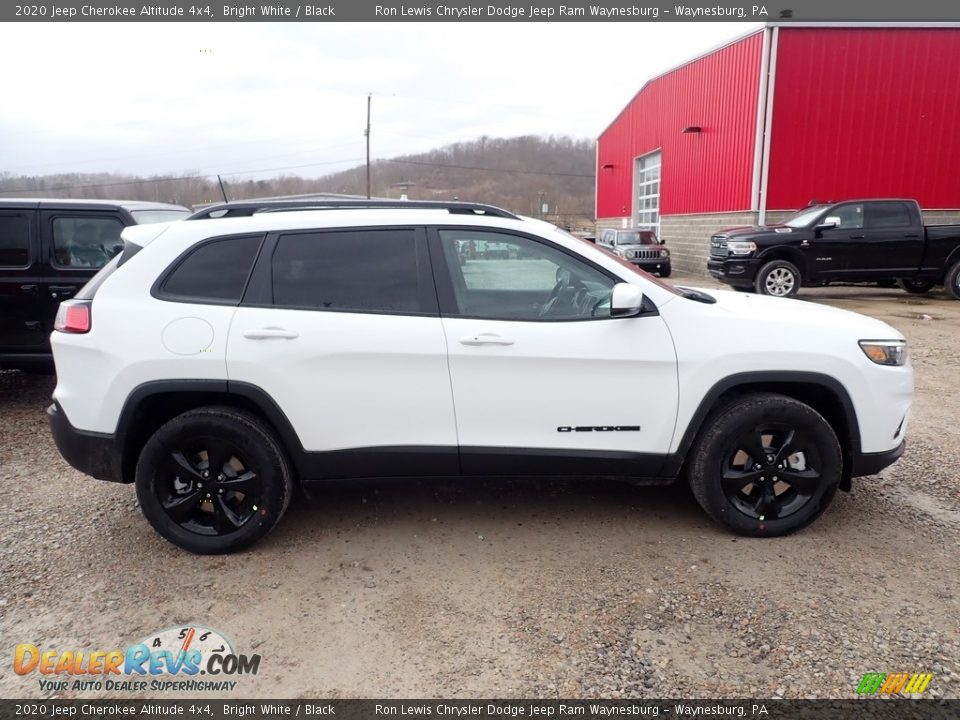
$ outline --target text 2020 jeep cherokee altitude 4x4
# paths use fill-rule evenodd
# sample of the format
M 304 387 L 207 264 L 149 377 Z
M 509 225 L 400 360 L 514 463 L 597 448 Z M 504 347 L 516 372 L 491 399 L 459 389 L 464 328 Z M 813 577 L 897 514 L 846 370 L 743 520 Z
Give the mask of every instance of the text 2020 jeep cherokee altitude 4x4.
M 902 335 L 879 320 L 799 301 L 671 288 L 611 254 L 545 223 L 480 206 L 466 210 L 462 204 L 449 208 L 314 209 L 125 229 L 125 251 L 61 308 L 52 342 L 59 379 L 48 414 L 59 450 L 73 466 L 97 478 L 133 483 L 146 518 L 167 540 L 196 553 L 226 552 L 248 545 L 267 533 L 284 514 L 295 485 L 348 477 L 613 476 L 663 484 L 685 476 L 707 514 L 741 534 L 781 536 L 814 520 L 852 477 L 876 473 L 901 455 L 912 396 L 912 372 Z M 506 257 L 461 259 L 459 248 L 465 240 L 509 245 Z

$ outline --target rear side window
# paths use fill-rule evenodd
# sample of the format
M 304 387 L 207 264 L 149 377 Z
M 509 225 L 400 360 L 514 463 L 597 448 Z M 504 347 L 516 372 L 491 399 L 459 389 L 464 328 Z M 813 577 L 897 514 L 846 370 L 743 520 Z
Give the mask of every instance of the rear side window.
M 866 217 L 865 226 L 871 228 L 898 227 L 908 226 L 912 225 L 911 214 L 908 207 L 905 203 L 893 202 L 883 202 L 866 204 Z
M 123 249 L 123 243 L 120 236 L 124 226 L 117 218 L 109 217 L 82 216 L 84 217 L 56 217 L 52 223 L 52 231 L 55 265 L 64 268 L 101 268 Z
M 278 306 L 318 310 L 393 313 L 421 313 L 417 244 L 414 229 L 387 229 L 322 232 L 280 236 L 272 260 L 273 292 L 274 304 Z
M 159 298 L 188 302 L 226 304 L 238 304 L 242 297 L 245 287 L 262 240 L 262 236 L 252 236 L 228 238 L 211 241 L 198 246 L 177 263 L 160 286 Z
M 0 215 L 0 267 L 18 268 L 28 266 L 30 262 L 30 247 L 29 226 L 27 218 L 22 215 Z

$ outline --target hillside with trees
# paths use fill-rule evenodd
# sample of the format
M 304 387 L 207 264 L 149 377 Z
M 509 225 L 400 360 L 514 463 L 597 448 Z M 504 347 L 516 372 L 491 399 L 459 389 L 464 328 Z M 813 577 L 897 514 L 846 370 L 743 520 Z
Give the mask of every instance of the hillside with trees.
M 522 214 L 539 216 L 545 203 L 547 219 L 578 230 L 592 226 L 595 154 L 593 141 L 566 137 L 523 136 L 512 138 L 481 138 L 473 141 L 457 143 L 424 153 L 373 161 L 371 168 L 371 195 L 377 197 L 488 202 Z M 142 177 L 110 173 L 21 176 L 0 173 L 0 197 L 50 197 L 135 199 L 165 201 L 191 206 L 220 201 L 223 197 L 216 177 L 188 171 L 175 176 Z M 225 190 L 230 200 L 327 192 L 366 196 L 366 169 L 364 165 L 317 179 L 286 175 L 264 180 L 224 177 Z

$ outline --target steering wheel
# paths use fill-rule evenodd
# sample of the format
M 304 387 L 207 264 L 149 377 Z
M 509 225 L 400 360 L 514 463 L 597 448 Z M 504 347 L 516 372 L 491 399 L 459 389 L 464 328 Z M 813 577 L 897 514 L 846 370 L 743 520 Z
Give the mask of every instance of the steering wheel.
M 556 272 L 556 283 L 552 289 L 547 299 L 541 308 L 539 314 L 540 317 L 544 317 L 550 314 L 565 291 L 571 285 L 571 275 L 569 271 L 559 267 Z

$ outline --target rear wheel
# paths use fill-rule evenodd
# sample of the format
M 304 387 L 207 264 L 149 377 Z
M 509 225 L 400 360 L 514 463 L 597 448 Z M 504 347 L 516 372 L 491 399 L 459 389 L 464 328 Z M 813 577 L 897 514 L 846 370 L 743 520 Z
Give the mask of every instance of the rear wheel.
M 905 278 L 901 278 L 896 281 L 900 288 L 911 294 L 922 294 L 926 293 L 934 287 L 937 283 L 934 281 L 921 281 Z
M 947 272 L 944 282 L 945 288 L 952 298 L 960 300 L 960 262 L 956 262 Z
M 762 266 L 755 279 L 754 288 L 757 293 L 779 297 L 795 297 L 800 288 L 801 284 L 801 276 L 797 267 L 786 260 L 774 260 Z
M 141 453 L 136 472 L 136 489 L 142 511 L 155 530 L 168 541 L 188 551 L 201 554 L 216 554 L 232 552 L 253 544 L 272 529 L 286 510 L 292 494 L 292 479 L 286 459 L 277 441 L 259 419 L 249 413 L 226 407 L 207 407 L 187 412 L 162 425 L 146 443 Z
M 756 536 L 779 536 L 798 530 L 814 520 L 826 509 L 836 492 L 842 473 L 841 445 L 829 423 L 812 408 L 794 399 L 777 394 L 757 393 L 734 401 L 713 414 L 707 421 L 691 452 L 688 477 L 694 495 L 709 516 L 740 534 Z

